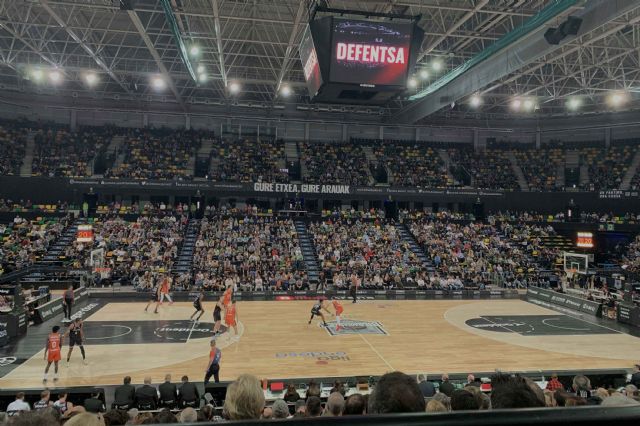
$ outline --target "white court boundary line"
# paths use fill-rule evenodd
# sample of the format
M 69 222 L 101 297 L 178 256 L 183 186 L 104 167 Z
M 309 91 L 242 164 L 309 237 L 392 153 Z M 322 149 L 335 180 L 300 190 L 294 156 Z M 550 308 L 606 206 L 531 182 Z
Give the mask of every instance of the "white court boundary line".
M 120 327 L 129 329 L 125 332 L 114 336 L 98 337 L 87 337 L 86 340 L 101 340 L 112 339 L 124 336 L 129 334 L 132 332 L 132 328 L 127 326 L 114 324 L 112 325 L 104 325 L 104 324 L 100 326 L 103 327 Z
M 390 368 L 390 371 L 395 371 L 394 367 L 388 362 L 372 344 L 361 334 L 359 334 L 359 335 L 362 339 L 381 360 Z

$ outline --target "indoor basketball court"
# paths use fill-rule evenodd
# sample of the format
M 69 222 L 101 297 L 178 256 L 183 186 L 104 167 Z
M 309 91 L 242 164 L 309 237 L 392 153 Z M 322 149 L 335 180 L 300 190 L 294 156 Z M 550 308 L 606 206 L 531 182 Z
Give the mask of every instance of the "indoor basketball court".
M 494 371 L 582 370 L 628 368 L 635 362 L 640 351 L 640 339 L 596 319 L 573 317 L 519 300 L 478 300 L 406 301 L 362 301 L 354 305 L 344 300 L 343 328 L 337 331 L 334 316 L 325 315 L 330 327 L 321 327 L 318 319 L 307 325 L 313 301 L 238 302 L 238 338 L 233 338 L 228 332 L 218 338 L 218 346 L 222 349 L 221 380 L 232 380 L 243 372 L 270 378 L 287 378 L 376 375 L 395 370 L 411 373 L 461 373 Z M 83 365 L 78 350 L 74 351 L 69 368 L 65 364 L 66 346 L 60 368 L 60 380 L 54 386 L 101 385 L 120 384 L 124 375 L 131 375 L 135 383 L 150 375 L 157 384 L 170 372 L 175 379 L 185 374 L 195 381 L 201 381 L 207 365 L 211 333 L 213 302 L 205 302 L 206 313 L 198 324 L 188 320 L 193 311 L 191 303 L 164 304 L 158 314 L 143 311 L 146 303 L 119 302 L 91 299 L 85 308 L 85 331 L 88 365 Z M 14 364 L 2 366 L 1 388 L 29 388 L 41 386 L 44 367 L 43 352 L 45 337 L 51 324 L 46 324 L 33 331 L 16 351 Z

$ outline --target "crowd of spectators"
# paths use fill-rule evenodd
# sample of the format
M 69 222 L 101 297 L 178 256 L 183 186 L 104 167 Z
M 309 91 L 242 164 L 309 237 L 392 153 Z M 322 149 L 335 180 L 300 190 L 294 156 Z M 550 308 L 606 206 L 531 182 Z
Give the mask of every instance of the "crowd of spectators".
M 214 181 L 245 182 L 270 182 L 285 183 L 289 181 L 289 176 L 287 171 L 283 169 L 284 163 L 284 144 L 282 140 L 248 138 L 246 139 L 225 139 L 216 143 L 212 152 L 212 160 L 209 178 Z
M 17 215 L 12 222 L 7 224 L 0 223 L 0 274 L 23 268 L 32 264 L 39 260 L 46 252 L 49 247 L 59 236 L 70 222 L 70 217 L 56 218 L 41 218 L 31 221 L 24 219 Z
M 633 273 L 640 274 L 640 234 L 633 239 L 628 246 L 627 251 L 625 255 L 623 260 L 623 264 L 627 265 L 628 270 Z
M 307 288 L 307 281 L 302 252 L 299 246 L 296 229 L 291 219 L 250 216 L 238 217 L 226 216 L 221 213 L 204 218 L 201 222 L 193 260 L 194 282 L 196 287 L 211 290 L 218 290 L 233 286 L 241 290 L 282 290 Z
M 443 221 L 435 221 L 429 218 L 424 218 L 410 223 L 409 228 L 418 243 L 429 255 L 436 271 L 426 286 L 438 288 L 459 288 L 465 286 L 484 287 L 491 285 L 514 288 L 543 284 L 540 272 L 543 268 L 550 268 L 558 255 L 556 250 L 543 246 L 539 237 L 555 233 L 550 226 L 543 227 L 521 223 L 496 222 L 482 223 L 458 223 Z
M 93 221 L 94 237 L 93 243 L 75 242 L 66 248 L 65 257 L 71 261 L 73 267 L 80 268 L 88 266 L 92 250 L 104 249 L 104 263 L 102 267 L 110 269 L 110 273 L 113 280 L 120 280 L 125 284 L 130 283 L 138 287 L 150 288 L 154 283 L 152 277 L 157 274 L 162 274 L 170 271 L 176 258 L 184 237 L 187 220 L 186 216 L 165 215 L 167 216 L 142 216 L 132 222 L 119 218 L 106 217 Z
M 553 191 L 558 190 L 556 185 L 558 170 L 559 167 L 564 167 L 565 161 L 564 151 L 560 148 L 548 148 L 539 150 L 531 149 L 521 149 L 513 150 L 513 153 L 523 173 L 531 191 Z
M 88 127 L 72 133 L 68 129 L 60 128 L 45 128 L 38 131 L 34 136 L 35 146 L 32 167 L 32 175 L 36 176 L 57 177 L 82 177 L 91 175 L 91 164 L 97 152 L 107 148 L 111 138 L 111 128 Z
M 463 411 L 474 411 L 591 406 L 616 407 L 640 407 L 640 396 L 634 381 L 621 388 L 593 386 L 589 378 L 581 374 L 574 376 L 569 385 L 563 384 L 554 373 L 548 381 L 538 382 L 518 374 L 495 373 L 489 379 L 490 391 L 481 389 L 484 382 L 469 374 L 466 383 L 453 384 L 446 373 L 439 382 L 430 382 L 425 375 L 411 376 L 394 370 L 381 376 L 369 392 L 348 392 L 342 383 L 337 381 L 324 402 L 321 398 L 320 384 L 312 380 L 308 385 L 304 397 L 296 391 L 295 387 L 289 386 L 283 397 L 267 402 L 260 379 L 244 373 L 228 385 L 221 411 L 210 402 L 202 406 L 196 386 L 184 375 L 180 387 L 172 383 L 170 374 L 158 388 L 151 384 L 151 378 L 145 378 L 145 385 L 136 388 L 125 380 L 125 384 L 116 389 L 116 401 L 112 409 L 107 410 L 98 393 L 75 405 L 69 401 L 67 393 L 61 390 L 55 403 L 48 390 L 43 391 L 39 400 L 31 407 L 21 391 L 7 409 L 8 416 L 0 419 L 5 424 L 16 426 L 37 424 L 47 426 L 67 425 L 98 426 L 180 423 L 304 419 L 323 417 L 386 415 L 409 413 L 423 413 L 430 414 Z M 153 411 L 144 411 L 136 407 L 152 407 Z
M 339 143 L 301 143 L 300 161 L 306 168 L 309 177 L 307 178 L 308 182 L 316 182 L 324 184 L 370 185 L 369 165 L 364 152 L 361 147 L 350 143 Z
M 492 189 L 515 190 L 519 188 L 517 179 L 507 155 L 508 151 L 497 149 L 489 149 L 483 152 L 474 152 L 473 150 L 464 148 L 458 149 L 449 148 L 447 151 L 452 161 L 461 166 L 472 176 L 472 186 L 483 189 Z
M 27 130 L 16 124 L 7 123 L 0 125 L 0 175 L 19 175 L 25 154 L 27 139 Z
M 324 221 L 310 223 L 308 229 L 314 240 L 317 256 L 321 269 L 320 284 L 332 284 L 341 290 L 357 283 L 364 288 L 401 288 L 405 286 L 417 286 L 427 279 L 427 273 L 422 263 L 412 251 L 407 242 L 403 241 L 393 221 L 332 218 Z
M 588 165 L 589 180 L 589 184 L 582 189 L 593 190 L 597 190 L 618 189 L 630 164 L 632 158 L 635 152 L 635 147 L 628 145 L 615 145 L 608 148 L 588 147 L 584 147 L 579 150 L 581 159 L 581 164 Z
M 143 179 L 184 179 L 192 177 L 193 171 L 190 167 L 190 161 L 195 158 L 196 151 L 199 146 L 204 135 L 198 131 L 190 130 L 178 130 L 172 131 L 165 129 L 156 130 L 136 129 L 126 136 L 124 143 L 124 161 L 118 166 L 108 169 L 105 173 L 105 177 Z
M 418 143 L 410 144 L 396 143 L 391 142 L 380 144 L 374 147 L 374 152 L 377 158 L 385 164 L 391 175 L 393 186 L 432 188 L 440 188 L 448 186 L 448 179 L 445 165 L 434 148 L 430 146 L 422 146 Z

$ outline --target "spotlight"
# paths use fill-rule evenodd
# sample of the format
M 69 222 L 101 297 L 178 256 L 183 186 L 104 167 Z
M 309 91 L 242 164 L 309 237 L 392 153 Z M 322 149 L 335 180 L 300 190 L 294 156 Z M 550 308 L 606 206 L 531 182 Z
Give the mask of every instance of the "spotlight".
M 232 82 L 229 86 L 229 90 L 231 94 L 235 94 L 239 93 L 241 88 L 240 84 L 236 82 Z
M 200 74 L 204 73 L 205 72 L 205 68 L 204 65 L 198 65 L 197 69 L 197 73 Z
M 153 87 L 157 90 L 161 90 L 165 88 L 166 87 L 166 83 L 162 77 L 158 76 L 157 76 L 152 79 L 152 83 Z
M 190 55 L 194 57 L 198 56 L 200 53 L 200 49 L 198 45 L 192 45 L 190 49 Z
M 62 75 L 61 72 L 55 69 L 49 72 L 49 77 L 50 81 L 54 84 L 58 84 L 60 83 L 62 79 Z
M 474 94 L 470 99 L 470 104 L 473 108 L 477 108 L 478 107 L 482 104 L 482 99 L 479 94 Z
M 200 73 L 198 77 L 198 81 L 201 83 L 205 83 L 208 79 L 208 75 L 205 73 Z
M 283 85 L 280 91 L 282 96 L 284 97 L 288 97 L 291 93 L 291 88 L 287 85 Z
M 429 77 L 429 73 L 426 69 L 422 69 L 419 74 L 421 79 L 423 80 L 427 80 Z
M 516 98 L 516 99 L 513 100 L 511 104 L 512 109 L 516 111 L 520 110 L 522 104 L 521 100 Z
M 88 72 L 90 73 L 85 74 L 85 80 L 88 85 L 92 87 L 93 86 L 98 82 L 98 76 L 97 74 L 93 72 Z
M 571 97 L 567 102 L 567 107 L 568 109 L 573 111 L 577 110 L 581 106 L 582 102 L 580 98 L 575 97 Z
M 407 86 L 412 89 L 414 89 L 417 87 L 418 83 L 416 79 L 412 77 L 410 78 L 409 78 L 407 82 Z
M 610 94 L 607 99 L 607 102 L 611 107 L 616 108 L 622 106 L 627 100 L 627 95 L 626 93 L 621 91 L 617 91 Z
M 443 64 L 441 60 L 437 59 L 432 62 L 432 67 L 434 71 L 438 72 L 442 70 L 443 66 Z
M 31 71 L 31 75 L 34 81 L 38 82 L 42 81 L 43 77 L 43 71 L 40 69 L 36 68 Z
M 535 105 L 534 101 L 530 99 L 526 99 L 523 103 L 523 106 L 525 110 L 530 111 L 534 109 Z

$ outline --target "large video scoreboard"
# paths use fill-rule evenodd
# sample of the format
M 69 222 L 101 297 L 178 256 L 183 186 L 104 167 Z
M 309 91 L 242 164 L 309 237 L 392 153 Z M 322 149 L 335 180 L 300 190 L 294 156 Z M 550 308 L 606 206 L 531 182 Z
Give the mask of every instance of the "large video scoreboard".
M 395 22 L 356 20 L 338 17 L 325 17 L 311 22 L 307 27 L 302 39 L 299 51 L 310 97 L 315 101 L 359 103 L 364 104 L 382 104 L 405 89 L 408 77 L 414 66 L 423 36 L 423 31 L 413 22 Z

